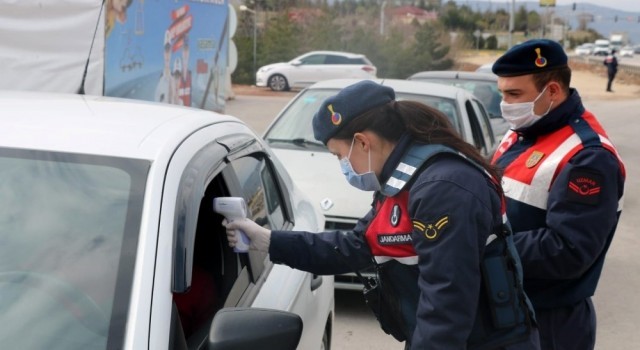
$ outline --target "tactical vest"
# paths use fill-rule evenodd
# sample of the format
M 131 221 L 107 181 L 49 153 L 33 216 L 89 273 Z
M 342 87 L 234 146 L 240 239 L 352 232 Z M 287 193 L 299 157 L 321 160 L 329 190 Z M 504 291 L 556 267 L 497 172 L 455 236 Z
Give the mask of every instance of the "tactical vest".
M 581 118 L 577 118 L 568 125 L 551 134 L 539 136 L 534 144 L 510 163 L 503 172 L 503 188 L 505 195 L 511 199 L 543 210 L 547 210 L 547 202 L 550 190 L 556 177 L 572 157 L 586 147 L 602 147 L 614 154 L 618 160 L 623 176 L 625 176 L 624 166 L 616 149 L 606 135 L 602 127 L 590 112 L 585 112 Z M 518 135 L 510 129 L 501 142 L 493 158 L 493 164 L 516 142 Z M 593 190 L 588 184 L 576 183 L 573 188 L 577 192 Z M 618 211 L 622 210 L 623 198 L 620 198 L 618 207 Z
M 384 299 L 387 304 L 387 315 L 381 315 L 380 309 L 374 311 L 384 331 L 402 341 L 411 339 L 416 322 L 416 312 L 420 293 L 417 283 L 419 273 L 417 268 L 418 258 L 411 242 L 412 221 L 408 211 L 408 203 L 409 191 L 405 188 L 431 157 L 442 154 L 451 154 L 464 158 L 483 172 L 497 185 L 497 181 L 490 176 L 486 171 L 462 154 L 442 145 L 412 145 L 396 167 L 380 192 L 381 198 L 375 202 L 375 216 L 370 222 L 365 232 L 365 237 L 374 256 L 380 287 L 379 299 Z M 531 330 L 533 318 L 533 309 L 525 295 L 522 288 L 522 268 L 513 241 L 504 210 L 506 205 L 502 199 L 503 231 L 492 234 L 487 240 L 481 268 L 484 287 L 483 293 L 486 297 L 481 301 L 484 312 L 479 312 L 469 340 L 470 349 L 494 348 L 518 342 L 527 338 Z M 391 333 L 390 329 L 401 330 L 404 336 Z M 483 316 L 492 318 L 484 321 Z

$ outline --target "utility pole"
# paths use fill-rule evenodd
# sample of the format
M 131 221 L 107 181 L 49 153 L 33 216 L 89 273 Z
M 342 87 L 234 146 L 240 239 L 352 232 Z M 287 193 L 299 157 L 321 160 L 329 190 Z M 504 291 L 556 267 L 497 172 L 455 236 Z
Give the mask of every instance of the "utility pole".
M 508 48 L 509 50 L 512 46 L 512 37 L 514 29 L 515 6 L 515 0 L 512 0 L 511 3 L 509 21 L 509 25 L 508 44 Z
M 382 2 L 380 10 L 380 35 L 383 36 L 384 34 L 384 21 L 385 19 L 384 10 L 387 4 L 387 2 L 386 0 Z

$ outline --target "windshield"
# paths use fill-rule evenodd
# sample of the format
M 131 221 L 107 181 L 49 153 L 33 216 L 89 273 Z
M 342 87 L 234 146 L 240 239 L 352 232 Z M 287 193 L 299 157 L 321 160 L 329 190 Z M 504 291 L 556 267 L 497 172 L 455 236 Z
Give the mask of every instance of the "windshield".
M 274 124 L 267 132 L 264 137 L 268 143 L 274 147 L 285 148 L 301 148 L 314 147 L 318 149 L 324 149 L 323 145 L 314 139 L 312 125 L 312 120 L 313 116 L 318 110 L 325 99 L 338 93 L 340 89 L 307 89 L 301 93 L 286 109 L 276 120 Z M 438 109 L 448 116 L 455 128 L 459 131 L 459 110 L 454 100 L 440 97 L 425 95 L 396 92 L 396 100 L 411 100 L 420 102 L 429 105 Z
M 0 325 L 0 344 L 6 349 L 101 349 L 122 348 L 133 273 L 145 184 L 149 163 L 139 160 L 0 148 Z

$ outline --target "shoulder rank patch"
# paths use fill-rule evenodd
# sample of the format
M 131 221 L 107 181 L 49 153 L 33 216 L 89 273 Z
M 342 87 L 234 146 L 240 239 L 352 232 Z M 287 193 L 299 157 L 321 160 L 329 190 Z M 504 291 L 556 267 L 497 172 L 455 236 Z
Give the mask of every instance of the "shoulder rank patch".
M 527 160 L 525 164 L 526 168 L 532 168 L 536 166 L 544 156 L 544 153 L 539 151 L 533 151 Z
M 449 222 L 449 218 L 448 215 L 445 215 L 440 218 L 435 221 L 436 222 L 423 223 L 417 220 L 413 220 L 413 227 L 419 232 L 423 233 L 425 237 L 429 240 L 434 240 L 438 238 L 443 231 L 447 226 Z
M 567 194 L 567 200 L 574 202 L 592 205 L 596 205 L 599 203 L 599 199 L 603 178 L 601 173 L 585 169 L 573 169 L 569 175 L 568 189 Z

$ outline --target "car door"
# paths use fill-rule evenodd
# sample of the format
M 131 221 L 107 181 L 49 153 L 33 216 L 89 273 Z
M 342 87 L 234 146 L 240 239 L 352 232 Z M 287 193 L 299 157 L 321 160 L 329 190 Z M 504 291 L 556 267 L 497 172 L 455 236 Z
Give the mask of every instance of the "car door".
M 324 75 L 327 69 L 325 68 L 326 54 L 311 54 L 300 59 L 299 64 L 295 65 L 291 70 L 290 83 L 291 86 L 300 87 L 305 87 L 323 79 L 327 79 Z
M 248 205 L 251 219 L 270 229 L 291 229 L 293 224 L 293 212 L 287 191 L 260 143 L 249 129 L 238 123 L 225 123 L 200 130 L 185 141 L 172 157 L 166 176 L 154 280 L 153 303 L 151 315 L 150 349 L 206 349 L 209 326 L 216 312 L 225 307 L 252 307 L 264 289 L 274 288 L 270 282 L 273 266 L 264 252 L 235 253 L 228 245 L 221 215 L 214 213 L 212 209 L 213 198 L 224 196 L 235 196 L 244 198 Z M 290 270 L 275 276 L 290 283 L 279 285 L 289 293 L 281 296 L 280 304 L 262 303 L 262 307 L 299 313 L 305 323 L 314 324 L 309 318 L 316 317 L 297 304 L 297 299 L 306 300 L 303 280 L 308 279 L 307 287 L 311 285 L 312 275 L 300 272 L 293 275 Z M 314 338 L 316 345 L 321 343 L 323 327 Z M 314 329 L 303 330 L 303 337 L 313 334 Z

